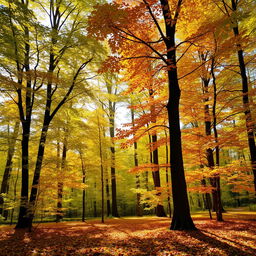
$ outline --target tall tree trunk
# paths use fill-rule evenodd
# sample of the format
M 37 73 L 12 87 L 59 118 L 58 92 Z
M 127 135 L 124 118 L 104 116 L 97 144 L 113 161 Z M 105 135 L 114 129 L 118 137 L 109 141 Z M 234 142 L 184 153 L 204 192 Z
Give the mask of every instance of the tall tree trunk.
M 65 128 L 64 131 L 64 136 L 62 153 L 61 168 L 61 172 L 58 178 L 58 186 L 57 197 L 58 195 L 57 202 L 57 209 L 56 222 L 58 222 L 62 221 L 63 217 L 63 209 L 62 211 L 63 205 L 62 203 L 63 199 L 63 185 L 64 187 L 63 178 L 63 174 L 65 171 L 66 166 L 67 150 L 67 142 L 68 132 L 68 128 Z
M 59 102 L 53 111 L 51 113 L 52 98 L 57 88 L 57 83 L 55 89 L 53 89 L 53 73 L 62 56 L 67 48 L 63 47 L 63 50 L 57 59 L 54 51 L 58 41 L 58 35 L 61 28 L 64 24 L 69 15 L 64 19 L 63 23 L 60 22 L 61 17 L 66 11 L 60 12 L 60 2 L 50 1 L 50 6 L 51 32 L 51 41 L 49 61 L 49 66 L 47 74 L 46 99 L 44 114 L 43 124 L 41 132 L 36 163 L 30 196 L 29 205 L 28 202 L 28 146 L 30 131 L 30 126 L 32 113 L 32 109 L 34 101 L 34 90 L 31 90 L 31 81 L 29 63 L 30 56 L 29 51 L 30 47 L 29 42 L 29 30 L 25 27 L 25 64 L 24 66 L 27 73 L 26 77 L 27 81 L 26 100 L 26 112 L 24 115 L 21 89 L 17 88 L 18 98 L 18 106 L 23 128 L 22 148 L 24 148 L 23 156 L 22 185 L 21 202 L 19 218 L 16 228 L 31 228 L 35 209 L 41 172 L 48 129 L 51 121 L 59 110 L 67 100 L 72 92 L 76 83 L 77 78 L 86 65 L 92 61 L 92 58 L 82 64 L 77 70 L 73 77 L 71 85 L 64 96 Z M 22 71 L 17 56 L 17 68 L 18 74 Z M 18 83 L 22 85 L 22 78 L 19 74 Z M 28 5 L 28 0 L 23 4 Z M 74 8 L 70 14 L 76 9 Z M 29 206 L 29 213 L 27 210 Z
M 211 122 L 210 107 L 208 103 L 209 99 L 209 85 L 210 79 L 209 75 L 211 74 L 212 76 L 212 69 L 208 75 L 209 71 L 205 68 L 204 72 L 201 78 L 203 87 L 203 92 L 205 105 L 204 109 L 205 113 L 205 133 L 207 137 L 211 137 L 211 132 L 212 126 Z M 218 214 L 221 210 L 220 208 L 219 210 L 220 202 L 220 198 L 217 198 L 221 195 L 218 192 L 219 188 L 217 188 L 217 183 L 218 177 L 214 174 L 210 179 L 210 183 L 213 188 L 212 190 L 213 206 L 213 211 L 215 211 L 217 216 L 217 220 L 221 220 L 222 219 L 220 215 Z M 214 160 L 213 149 L 211 148 L 207 148 L 206 152 L 207 162 L 207 166 L 210 168 L 214 168 L 215 164 L 214 165 Z M 202 63 L 204 63 L 207 59 L 208 52 L 207 54 L 200 53 L 200 55 Z M 206 196 L 206 201 L 208 201 L 207 194 Z M 216 107 L 216 101 L 215 104 L 213 107 Z M 212 65 L 211 70 L 213 67 Z M 214 108 L 213 113 L 215 110 Z
M 107 206 L 107 216 L 108 218 L 111 214 L 111 210 L 110 197 L 109 182 L 108 170 L 107 169 L 106 176 L 105 184 L 106 188 L 106 192 Z
M 205 209 L 208 209 L 210 219 L 212 219 L 212 215 L 211 211 L 212 205 L 211 198 L 209 193 L 205 193 L 204 195 L 203 193 L 203 198 Z M 204 187 L 206 187 L 206 180 L 203 178 L 201 181 L 201 185 Z M 203 168 L 203 165 L 200 167 Z
M 147 191 L 149 191 L 149 173 L 147 170 L 145 173 L 145 186 Z M 151 146 L 150 148 L 149 153 L 149 159 L 151 164 L 153 164 L 153 154 L 151 150 Z M 152 145 L 152 141 L 150 133 L 148 136 L 149 145 Z M 152 171 L 153 177 L 153 181 L 154 179 L 154 174 Z M 147 128 L 149 128 L 149 125 L 147 125 Z
M 60 128 L 58 128 L 58 132 L 57 147 L 56 163 L 57 177 L 57 205 L 56 218 L 56 222 L 59 222 L 59 211 L 58 207 L 59 197 L 59 187 L 60 171 L 60 143 Z
M 136 195 L 136 215 L 139 216 L 143 216 L 143 212 L 142 210 L 141 203 L 140 205 L 141 194 L 137 192 Z M 138 151 L 137 143 L 138 142 L 134 141 L 134 166 L 137 167 L 138 167 L 139 163 L 138 160 L 138 154 L 137 149 Z M 135 119 L 134 110 L 135 109 L 131 108 L 131 116 L 133 129 L 135 126 Z M 140 175 L 138 174 L 136 174 L 136 189 L 140 189 Z M 134 135 L 135 137 L 135 134 Z
M 205 134 L 208 139 L 211 140 L 211 128 L 212 130 L 211 122 L 210 107 L 208 103 L 209 101 L 209 90 L 210 74 L 204 63 L 206 62 L 209 53 L 208 51 L 205 53 L 199 52 L 199 57 L 203 65 L 202 68 L 203 69 L 201 77 L 203 92 L 204 109 L 205 129 Z M 217 200 L 216 185 L 215 178 L 214 176 L 209 178 L 211 186 L 213 187 L 212 191 L 213 207 L 213 211 L 217 211 Z M 214 168 L 214 157 L 212 148 L 207 148 L 206 150 L 207 166 L 210 168 Z M 206 197 L 206 202 L 207 200 L 207 195 Z
M 219 167 L 220 162 L 219 147 L 218 143 L 219 143 L 218 139 L 217 120 L 216 112 L 217 98 L 217 89 L 216 80 L 214 72 L 214 58 L 212 59 L 211 68 L 211 73 L 213 81 L 214 97 L 213 107 L 212 111 L 213 117 L 213 124 L 214 136 L 216 145 L 215 149 L 216 153 L 216 166 Z M 215 179 L 216 189 L 216 195 L 217 203 L 216 201 L 217 207 L 216 208 L 217 221 L 223 221 L 223 218 L 222 213 L 223 209 L 221 201 L 221 194 L 220 181 L 220 177 L 219 173 L 216 173 L 214 179 Z
M 109 178 L 108 167 L 107 167 L 105 168 L 104 169 L 105 182 L 106 196 L 106 204 L 107 216 L 108 218 L 111 214 L 111 210 L 110 195 L 109 182 Z M 104 131 L 103 129 L 103 136 L 105 140 L 106 138 L 105 129 Z M 103 158 L 107 158 L 107 156 L 106 151 L 104 155 L 103 153 Z M 102 108 L 103 110 L 103 105 Z
M 111 156 L 112 161 L 111 172 L 111 182 L 112 200 L 112 216 L 117 217 L 119 217 L 117 206 L 117 200 L 116 183 L 116 176 L 115 159 L 115 147 L 113 146 L 111 146 L 111 150 L 112 158 Z M 113 135 L 113 132 L 110 133 Z M 112 128 L 111 126 L 110 129 Z M 111 138 L 113 138 L 112 136 Z
M 1 194 L 6 194 L 8 193 L 9 181 L 12 169 L 12 161 L 14 154 L 15 150 L 15 146 L 19 131 L 19 127 L 20 123 L 19 121 L 16 121 L 12 135 L 11 133 L 11 138 L 9 138 L 10 134 L 9 133 L 9 124 L 8 127 L 8 147 L 7 158 L 4 173 L 1 185 L 0 195 L 0 215 L 2 215 L 2 213 L 6 219 L 8 215 L 8 213 L 7 211 L 3 213 L 3 209 L 4 199 L 2 195 Z
M 102 141 L 101 133 L 101 129 L 99 120 L 99 116 L 97 114 L 98 124 L 98 129 L 99 147 L 100 162 L 100 166 L 101 184 L 101 222 L 104 223 L 104 173 L 103 158 Z
M 167 204 L 169 216 L 171 219 L 172 215 L 172 212 L 170 200 L 170 196 L 169 179 L 169 168 L 170 167 L 166 166 L 166 176 L 167 192 Z M 168 140 L 167 132 L 165 131 L 166 142 L 165 146 L 166 158 L 166 165 L 170 164 L 169 163 L 169 156 L 168 158 L 169 154 L 168 145 L 167 138 Z
M 83 153 L 81 151 L 79 152 L 81 161 L 82 177 L 82 182 L 84 186 L 85 186 L 86 182 L 86 171 L 83 157 Z M 86 200 L 85 202 L 86 198 L 85 187 L 84 187 L 83 186 L 82 197 L 82 222 L 85 222 L 85 212 L 86 204 L 85 206 Z
M 112 216 L 115 217 L 119 217 L 117 206 L 117 201 L 116 182 L 116 176 L 115 157 L 115 146 L 114 142 L 115 132 L 115 108 L 113 105 L 114 103 L 109 100 L 109 121 L 110 125 L 109 130 L 111 141 L 111 145 L 110 149 L 111 153 L 111 181 L 112 201 Z
M 180 94 L 181 94 L 178 81 L 176 58 L 176 54 L 175 35 L 176 25 L 182 2 L 179 0 L 174 18 L 170 21 L 171 12 L 168 0 L 160 0 L 160 1 L 165 22 L 166 37 L 164 38 L 166 47 L 167 60 L 168 84 L 169 99 L 166 107 L 167 107 L 169 125 L 170 147 L 170 160 L 171 170 L 172 190 L 174 211 L 170 229 L 177 230 L 192 230 L 196 229 L 191 218 L 185 177 L 182 152 L 180 121 L 179 108 Z
M 207 104 L 205 106 L 205 132 L 206 136 L 211 136 L 211 125 L 210 114 L 209 105 Z M 217 211 L 217 199 L 216 182 L 215 177 L 210 177 L 210 183 L 213 188 L 212 190 L 213 206 L 213 211 Z M 210 168 L 214 168 L 214 159 L 213 150 L 210 148 L 209 147 L 206 151 L 207 165 Z M 204 95 L 206 95 L 205 99 L 203 100 L 206 102 L 208 102 L 209 99 L 208 94 L 208 85 L 210 80 L 208 79 L 202 78 L 203 85 L 204 91 Z
M 30 196 L 29 205 L 29 214 L 28 219 L 26 228 L 27 227 L 31 229 L 32 228 L 32 224 L 36 208 L 36 202 L 39 185 L 41 171 L 44 153 L 47 134 L 49 126 L 49 121 L 51 120 L 48 120 L 49 116 L 45 115 L 45 118 L 43 128 L 42 128 L 40 140 L 39 144 L 37 157 L 32 185 Z
M 96 190 L 97 192 L 96 188 L 97 190 L 96 180 L 94 183 L 94 193 L 95 191 L 94 195 L 95 197 L 93 203 L 93 216 L 96 217 L 97 217 L 97 205 L 96 198 L 97 200 L 96 195 Z
M 15 226 L 16 229 L 29 227 L 27 225 L 28 215 L 27 217 L 28 203 L 28 198 L 29 178 L 29 147 L 30 127 L 30 123 L 24 121 L 22 124 L 23 129 L 22 134 L 22 140 L 21 144 L 22 148 L 22 170 L 21 191 L 21 196 L 19 213 L 18 220 L 16 227 Z
M 249 93 L 248 84 L 248 80 L 246 72 L 246 66 L 245 66 L 243 50 L 240 42 L 239 41 L 239 33 L 238 22 L 234 20 L 233 25 L 233 32 L 235 36 L 236 39 L 237 55 L 239 63 L 240 72 L 242 83 L 242 90 L 243 94 L 242 98 L 246 122 L 246 126 L 248 142 L 250 154 L 252 169 L 254 177 L 254 182 L 255 196 L 256 194 L 256 149 L 254 133 L 254 125 L 251 112 L 249 98 L 248 91 Z M 233 12 L 236 12 L 238 3 L 236 0 L 231 0 L 232 8 Z
M 187 193 L 187 189 L 184 170 L 182 151 L 181 138 L 180 124 L 179 113 L 179 107 L 180 91 L 178 83 L 177 74 L 177 69 L 173 69 L 170 71 L 168 71 L 169 85 L 169 96 L 170 98 L 168 102 L 167 107 L 169 122 L 170 149 L 171 178 L 172 182 L 172 186 L 173 204 L 174 208 L 172 221 L 170 229 L 177 230 L 192 230 L 196 229 L 193 222 L 191 218 L 188 199 Z M 175 61 L 175 52 L 169 51 L 168 54 L 168 59 Z M 177 65 L 174 61 L 171 65 Z M 171 46 L 168 49 L 176 48 Z M 174 30 L 173 33 L 174 36 Z
M 28 27 L 24 26 L 24 36 L 25 40 L 24 49 L 24 66 L 26 73 L 26 82 L 25 103 L 22 94 L 23 73 L 23 69 L 21 68 L 21 64 L 19 60 L 18 53 L 19 52 L 16 40 L 15 35 L 13 24 L 10 17 L 11 26 L 14 39 L 16 63 L 17 67 L 18 79 L 18 83 L 22 87 L 17 89 L 18 99 L 18 104 L 19 114 L 20 120 L 22 124 L 22 140 L 21 144 L 22 154 L 22 170 L 21 193 L 20 204 L 19 215 L 17 224 L 15 228 L 27 228 L 28 210 L 28 199 L 29 177 L 29 147 L 30 131 L 32 112 L 34 100 L 34 94 L 31 89 L 30 61 L 30 38 L 29 31 Z M 22 3 L 24 6 L 27 13 L 28 10 L 28 1 L 23 1 Z
M 16 202 L 17 198 L 17 185 L 19 177 L 20 167 L 20 165 L 17 171 L 17 174 L 14 180 L 14 186 L 13 191 L 14 199 L 14 203 Z M 15 208 L 14 207 L 11 211 L 11 216 L 10 225 L 12 225 L 13 221 L 14 212 Z
M 161 187 L 160 174 L 159 166 L 158 149 L 158 148 L 154 146 L 157 144 L 157 135 L 155 131 L 154 131 L 151 137 L 152 137 L 152 147 L 155 147 L 152 152 L 153 162 L 153 163 L 155 166 L 153 170 L 152 169 L 152 174 L 153 178 L 154 186 L 156 190 L 160 188 Z M 158 203 L 155 209 L 156 213 L 156 216 L 161 217 L 166 217 L 166 213 L 165 213 L 163 205 L 159 204 Z M 150 109 L 151 115 L 151 119 L 154 126 L 156 122 L 156 114 L 155 107 L 152 103 L 152 105 Z M 153 86 L 151 82 L 149 92 L 150 100 L 154 100 L 154 92 L 152 86 Z M 161 193 L 161 192 L 158 192 L 157 195 L 160 199 Z
M 153 173 L 153 178 L 155 189 L 159 189 L 161 187 L 160 176 L 159 164 L 158 155 L 158 150 L 157 148 L 153 150 L 153 164 L 157 167 L 154 167 L 158 170 L 153 170 L 152 175 Z M 165 213 L 163 205 L 159 204 L 157 204 L 156 209 L 156 216 L 161 217 L 166 217 L 166 213 Z M 152 142 L 154 145 L 157 141 L 157 136 L 158 135 L 154 134 L 152 136 Z M 161 192 L 158 192 L 157 195 L 158 196 L 160 197 L 161 196 Z

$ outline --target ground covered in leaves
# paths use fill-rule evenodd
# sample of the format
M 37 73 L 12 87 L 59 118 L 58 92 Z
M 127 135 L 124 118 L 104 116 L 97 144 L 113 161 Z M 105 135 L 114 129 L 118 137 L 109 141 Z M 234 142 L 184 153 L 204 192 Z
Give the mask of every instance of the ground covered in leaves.
M 214 220 L 205 219 L 205 217 L 195 216 L 194 221 L 199 231 L 172 231 L 168 229 L 171 220 L 167 218 L 145 217 L 139 218 L 131 218 L 109 219 L 103 224 L 98 220 L 85 221 L 85 223 L 79 222 L 65 222 L 57 224 L 53 223 L 41 224 L 35 224 L 33 232 L 16 231 L 12 228 L 8 227 L 0 227 L 0 256 L 8 256 L 15 255 L 19 256 L 32 255 L 43 255 L 47 256 L 52 255 L 76 255 L 97 256 L 102 255 L 161 256 L 168 256 L 172 255 L 179 256 L 203 255 L 220 256 L 224 255 L 241 256 L 256 256 L 256 215 L 245 215 L 237 220 L 236 216 L 230 216 L 227 214 L 224 222 L 219 223 Z

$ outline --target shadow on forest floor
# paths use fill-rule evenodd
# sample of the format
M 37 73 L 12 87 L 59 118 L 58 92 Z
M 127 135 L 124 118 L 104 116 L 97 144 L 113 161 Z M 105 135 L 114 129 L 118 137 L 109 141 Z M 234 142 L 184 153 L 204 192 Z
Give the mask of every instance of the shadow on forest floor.
M 102 255 L 161 256 L 168 256 L 172 255 L 179 256 L 205 255 L 218 256 L 252 256 L 256 255 L 256 221 L 230 219 L 224 222 L 218 222 L 198 218 L 194 221 L 199 230 L 197 231 L 172 231 L 168 229 L 171 220 L 167 218 L 147 218 L 109 219 L 104 224 L 97 221 L 88 221 L 84 223 L 75 222 L 51 223 L 36 225 L 33 231 L 29 233 L 22 230 L 4 229 L 0 236 L 0 256 L 8 256 L 15 255 L 19 256 L 32 255 L 84 255 L 93 256 Z

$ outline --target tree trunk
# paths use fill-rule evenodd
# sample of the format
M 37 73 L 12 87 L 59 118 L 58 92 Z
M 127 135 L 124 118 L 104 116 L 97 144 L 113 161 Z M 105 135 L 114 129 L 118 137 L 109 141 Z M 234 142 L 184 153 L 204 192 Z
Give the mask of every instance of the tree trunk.
M 27 225 L 28 219 L 27 213 L 28 207 L 28 197 L 29 177 L 29 160 L 28 162 L 29 156 L 29 147 L 30 127 L 30 123 L 24 121 L 22 124 L 23 129 L 22 134 L 22 140 L 21 144 L 22 148 L 22 170 L 21 191 L 21 196 L 19 213 L 18 220 L 17 224 L 15 228 L 17 229 L 22 228 L 26 228 L 29 226 Z
M 205 209 L 208 209 L 210 219 L 212 219 L 212 212 L 211 214 L 212 203 L 211 198 L 209 193 L 205 193 L 204 195 L 203 193 L 203 198 Z M 203 179 L 201 181 L 202 186 L 205 187 L 206 187 L 206 181 L 207 180 Z M 202 166 L 203 168 L 203 165 Z
M 173 206 L 174 207 L 173 216 L 171 224 L 170 229 L 177 230 L 195 230 L 196 228 L 191 218 L 185 177 L 183 161 L 182 150 L 181 136 L 180 121 L 179 108 L 180 94 L 181 94 L 178 81 L 177 73 L 176 58 L 175 35 L 175 25 L 171 25 L 169 21 L 168 22 L 170 13 L 169 5 L 167 0 L 161 0 L 166 26 L 167 41 L 166 43 L 167 49 L 168 71 L 168 82 L 169 98 L 167 106 L 168 117 L 169 125 L 170 147 L 170 156 L 171 176 L 172 184 Z M 168 5 L 168 9 L 163 8 Z
M 106 178 L 105 184 L 106 188 L 107 206 L 107 216 L 108 218 L 111 214 L 111 210 L 110 197 L 109 182 L 108 174 L 108 170 L 107 169 Z
M 25 25 L 24 32 L 25 43 L 24 47 L 25 51 L 24 56 L 24 65 L 26 73 L 26 83 L 25 104 L 23 99 L 22 90 L 19 88 L 17 89 L 19 114 L 20 120 L 22 124 L 22 140 L 21 144 L 22 148 L 22 176 L 21 193 L 19 215 L 17 224 L 15 228 L 27 228 L 28 212 L 28 199 L 29 177 L 29 147 L 30 131 L 32 112 L 33 105 L 34 99 L 34 94 L 32 94 L 31 86 L 30 65 L 30 42 L 29 29 Z M 15 51 L 18 76 L 18 83 L 22 87 L 23 71 L 20 66 L 18 54 L 18 49 L 15 43 Z M 27 11 L 28 9 L 28 3 L 23 3 Z M 23 106 L 25 105 L 25 112 Z
M 166 170 L 166 176 L 167 192 L 167 204 L 169 216 L 171 219 L 172 215 L 172 212 L 170 200 L 170 196 L 169 179 L 169 168 L 167 165 Z M 167 134 L 165 130 L 166 144 L 165 143 L 166 158 L 166 165 L 170 164 L 169 163 L 169 159 L 168 155 L 169 157 L 167 138 Z
M 109 177 L 108 168 L 106 168 L 108 167 L 104 168 L 104 173 L 106 178 L 105 179 L 106 198 L 106 202 L 107 216 L 108 218 L 111 214 L 111 209 L 110 196 L 109 181 Z M 105 140 L 106 137 L 105 130 L 103 130 L 103 136 Z M 107 158 L 106 151 L 103 157 Z M 103 106 L 102 107 L 103 109 Z
M 14 181 L 14 187 L 13 191 L 14 199 L 14 203 L 16 202 L 17 198 L 17 185 L 19 177 L 20 165 L 17 171 L 17 174 Z M 13 217 L 15 208 L 13 208 L 11 212 L 11 216 L 10 225 L 12 225 L 13 221 Z
M 160 176 L 159 163 L 158 153 L 158 149 L 157 147 L 151 151 L 153 163 L 156 166 L 152 169 L 152 173 L 154 185 L 155 189 L 157 190 L 161 188 Z M 165 213 L 163 205 L 159 204 L 158 203 L 155 209 L 156 215 L 156 216 L 161 217 L 166 217 L 166 213 Z M 152 105 L 150 109 L 151 114 L 151 118 L 153 125 L 156 123 L 156 118 L 155 107 L 152 103 Z M 154 147 L 156 145 L 157 141 L 157 135 L 155 131 L 154 131 L 151 137 L 152 137 L 152 146 L 150 147 Z M 151 82 L 149 92 L 150 100 L 153 100 L 154 98 L 154 92 L 152 87 L 152 83 Z M 160 199 L 161 194 L 160 190 L 157 194 L 157 195 Z
M 68 128 L 67 128 L 65 129 L 64 130 L 65 134 L 64 135 L 63 147 L 61 165 L 61 173 L 58 178 L 58 191 L 57 196 L 58 194 L 57 205 L 57 209 L 56 222 L 59 222 L 63 220 L 63 209 L 62 211 L 63 205 L 62 206 L 63 196 L 63 188 L 64 184 L 62 179 L 64 178 L 62 176 L 65 171 L 66 166 L 67 148 L 67 144 Z
M 60 130 L 58 127 L 58 131 L 57 148 L 57 159 L 56 163 L 57 177 L 57 205 L 56 218 L 56 222 L 59 222 L 59 215 L 58 217 L 59 213 L 59 209 L 58 207 L 59 199 L 59 187 L 60 171 L 60 143 L 59 138 L 60 134 Z
M 168 76 L 168 87 L 169 99 L 166 107 L 167 107 L 169 127 L 170 145 L 170 155 L 171 175 L 172 185 L 173 207 L 174 207 L 173 216 L 170 229 L 177 230 L 195 230 L 196 228 L 191 218 L 185 177 L 183 161 L 181 139 L 180 118 L 179 111 L 180 91 L 178 79 L 176 57 L 175 33 L 176 27 L 176 23 L 181 9 L 182 1 L 178 1 L 174 17 L 172 17 L 172 12 L 168 0 L 160 0 L 163 15 L 165 23 L 165 30 L 166 35 L 163 39 L 166 46 L 166 52 L 167 58 L 166 60 Z
M 97 204 L 95 200 L 93 203 L 93 205 L 94 217 L 97 217 Z
M 212 59 L 211 70 L 211 74 L 213 79 L 214 97 L 213 108 L 212 112 L 213 116 L 213 125 L 214 135 L 216 146 L 215 148 L 216 154 L 215 153 L 216 159 L 216 166 L 219 167 L 220 162 L 219 147 L 218 143 L 219 143 L 218 139 L 217 120 L 216 112 L 217 98 L 217 89 L 216 80 L 214 72 L 214 59 Z M 223 221 L 223 218 L 222 213 L 223 209 L 221 201 L 221 194 L 220 181 L 220 177 L 219 173 L 217 173 L 214 178 L 215 180 L 216 195 L 217 203 L 216 201 L 217 206 L 216 209 L 217 221 Z
M 80 153 L 81 164 L 82 174 L 82 182 L 85 187 L 86 181 L 86 172 L 83 156 L 83 154 L 80 150 L 79 154 Z M 85 203 L 86 197 L 85 188 L 83 188 L 82 195 L 82 222 L 85 222 L 85 209 L 86 207 L 85 205 L 86 201 Z
M 104 174 L 103 157 L 102 143 L 101 134 L 101 129 L 99 120 L 99 116 L 97 114 L 98 124 L 98 129 L 99 147 L 100 162 L 100 166 L 101 184 L 101 222 L 104 223 Z
M 109 115 L 109 132 L 111 140 L 110 153 L 111 151 L 111 182 L 112 202 L 112 216 L 115 217 L 119 217 L 117 206 L 117 201 L 116 176 L 115 149 L 114 136 L 115 138 L 115 114 L 116 102 L 112 102 L 109 98 L 108 104 L 109 112 L 108 117 Z M 106 86 L 109 95 L 111 95 L 114 93 L 112 92 L 113 88 L 112 83 L 107 82 Z M 115 96 L 117 92 L 115 90 L 114 94 Z
M 104 170 L 103 166 L 102 151 L 101 146 L 100 145 L 101 163 L 101 200 L 102 198 L 101 202 L 102 200 L 101 205 L 101 222 L 104 223 L 104 208 L 105 210 L 104 203 Z
M 97 197 L 96 198 L 97 193 L 96 195 L 97 187 L 96 180 L 94 183 L 94 194 L 93 209 L 93 216 L 96 217 L 97 217 L 97 201 L 96 203 Z
M 155 189 L 159 189 L 161 186 L 160 179 L 160 175 L 158 157 L 158 150 L 157 147 L 154 151 L 153 149 L 153 164 L 157 166 L 157 171 L 153 170 L 152 175 L 153 173 L 153 178 Z M 165 213 L 163 205 L 157 204 L 156 209 L 156 216 L 161 217 L 166 217 L 166 213 Z M 153 135 L 152 136 L 152 142 L 155 143 L 157 142 L 157 135 L 155 134 Z M 158 192 L 157 195 L 158 196 L 160 197 L 161 196 L 161 192 Z
M 115 159 L 115 147 L 113 139 L 114 139 L 114 119 L 110 119 L 110 126 L 109 131 L 110 129 L 110 135 L 112 142 L 112 146 L 110 147 L 111 155 L 111 180 L 112 198 L 112 216 L 115 217 L 119 217 L 117 206 L 117 200 L 116 183 L 116 176 Z
M 29 206 L 29 213 L 28 220 L 26 226 L 30 229 L 32 228 L 32 224 L 36 208 L 36 202 L 39 185 L 41 171 L 43 159 L 47 134 L 49 126 L 49 122 L 51 122 L 47 119 L 49 118 L 46 114 L 45 117 L 43 128 L 42 128 L 38 151 L 36 163 L 34 174 L 31 191 L 30 195 Z
M 217 220 L 221 220 L 223 218 L 218 214 L 221 210 L 221 208 L 219 209 L 221 202 L 220 198 L 218 198 L 220 195 L 220 191 L 217 191 L 221 188 L 217 188 L 217 179 L 218 179 L 215 174 L 214 176 L 210 177 L 210 183 L 213 188 L 212 190 L 213 208 L 212 210 L 215 211 L 217 216 Z M 211 124 L 210 109 L 209 104 L 205 104 L 205 132 L 206 136 L 211 136 L 211 128 L 212 130 Z M 205 97 L 203 101 L 207 103 L 209 100 L 209 93 L 208 88 L 210 80 L 210 78 L 206 77 L 202 77 L 203 89 L 203 93 Z M 213 150 L 210 148 L 206 149 L 207 165 L 210 168 L 214 168 L 215 164 L 214 163 L 214 159 Z M 202 62 L 206 61 L 206 56 L 202 52 L 201 56 Z M 213 107 L 213 113 L 215 112 L 216 102 L 213 103 L 215 104 Z M 213 80 L 215 84 L 214 76 Z M 216 118 L 216 116 L 214 113 L 214 117 Z M 211 74 L 212 74 L 212 70 L 211 69 Z M 214 86 L 216 87 L 216 83 Z M 216 142 L 216 138 L 215 136 L 215 140 Z M 213 67 L 210 68 L 212 69 Z
M 29 212 L 27 212 L 28 198 L 28 146 L 32 111 L 34 100 L 34 92 L 31 88 L 31 81 L 29 63 L 30 54 L 29 33 L 28 29 L 25 26 L 25 57 L 24 66 L 27 73 L 26 76 L 27 80 L 26 101 L 26 107 L 25 114 L 23 110 L 22 93 L 20 88 L 17 89 L 18 97 L 18 106 L 23 128 L 22 149 L 23 158 L 22 183 L 21 203 L 19 219 L 16 228 L 31 228 L 35 209 L 41 170 L 49 124 L 59 110 L 67 100 L 73 90 L 80 72 L 84 69 L 87 64 L 91 62 L 92 58 L 82 64 L 73 77 L 71 85 L 64 96 L 59 102 L 51 114 L 52 97 L 57 88 L 57 83 L 55 89 L 52 88 L 53 82 L 53 73 L 61 58 L 56 58 L 55 50 L 58 40 L 58 34 L 66 19 L 61 23 L 60 21 L 61 17 L 64 13 L 61 14 L 60 8 L 60 4 L 53 1 L 50 2 L 51 35 L 51 41 L 49 61 L 49 66 L 47 74 L 46 101 L 44 112 L 44 117 L 43 126 L 41 132 L 36 163 L 30 196 L 29 205 Z M 20 77 L 21 68 L 17 56 L 16 64 L 17 62 L 18 79 L 18 83 L 22 85 L 22 77 Z M 58 56 L 61 57 L 67 48 L 63 47 L 63 52 Z M 27 7 L 28 3 L 27 1 L 26 6 Z
M 136 215 L 139 216 L 143 216 L 141 204 L 140 205 L 141 194 L 137 192 L 136 195 Z M 139 163 L 138 160 L 137 143 L 138 142 L 134 141 L 134 166 L 137 167 L 138 167 Z M 138 174 L 136 174 L 136 189 L 140 189 L 140 175 Z M 135 109 L 131 108 L 131 113 L 132 125 L 134 129 L 135 125 L 134 121 L 135 119 L 134 110 Z M 135 137 L 135 134 L 134 135 Z
M 168 102 L 167 108 L 169 120 L 169 134 L 171 143 L 170 144 L 170 155 L 171 173 L 172 187 L 173 203 L 174 209 L 172 221 L 170 229 L 177 230 L 192 230 L 196 229 L 190 215 L 189 203 L 188 201 L 187 190 L 184 171 L 182 152 L 181 140 L 181 136 L 179 114 L 179 108 L 180 90 L 178 84 L 177 73 L 177 69 L 172 69 L 174 70 L 168 72 L 169 80 L 169 96 L 170 98 Z
M 9 181 L 12 169 L 12 161 L 14 154 L 15 150 L 15 146 L 19 131 L 19 127 L 20 123 L 19 121 L 16 121 L 13 133 L 12 134 L 10 140 L 8 137 L 8 147 L 7 158 L 6 162 L 5 169 L 1 186 L 0 195 L 0 215 L 2 215 L 2 213 L 6 219 L 8 215 L 8 213 L 7 211 L 3 213 L 3 209 L 4 199 L 2 195 L 1 196 L 2 193 L 6 194 L 8 193 Z M 9 129 L 9 124 L 8 126 L 8 131 Z

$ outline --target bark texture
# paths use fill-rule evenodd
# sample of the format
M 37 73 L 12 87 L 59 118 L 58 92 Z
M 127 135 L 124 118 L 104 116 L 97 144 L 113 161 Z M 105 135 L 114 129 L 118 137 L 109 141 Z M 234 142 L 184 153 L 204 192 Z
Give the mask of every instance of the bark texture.
M 196 228 L 191 218 L 185 177 L 182 150 L 181 137 L 180 122 L 179 105 L 181 92 L 180 91 L 177 73 L 176 57 L 175 36 L 176 24 L 179 14 L 182 2 L 183 1 L 178 0 L 176 11 L 172 20 L 170 22 L 171 12 L 168 0 L 160 0 L 160 1 L 165 22 L 166 37 L 164 38 L 166 46 L 168 78 L 168 85 L 169 99 L 167 104 L 167 108 L 169 125 L 170 147 L 171 178 L 172 182 L 173 205 L 174 207 L 173 216 L 170 229 L 177 230 L 195 230 Z

